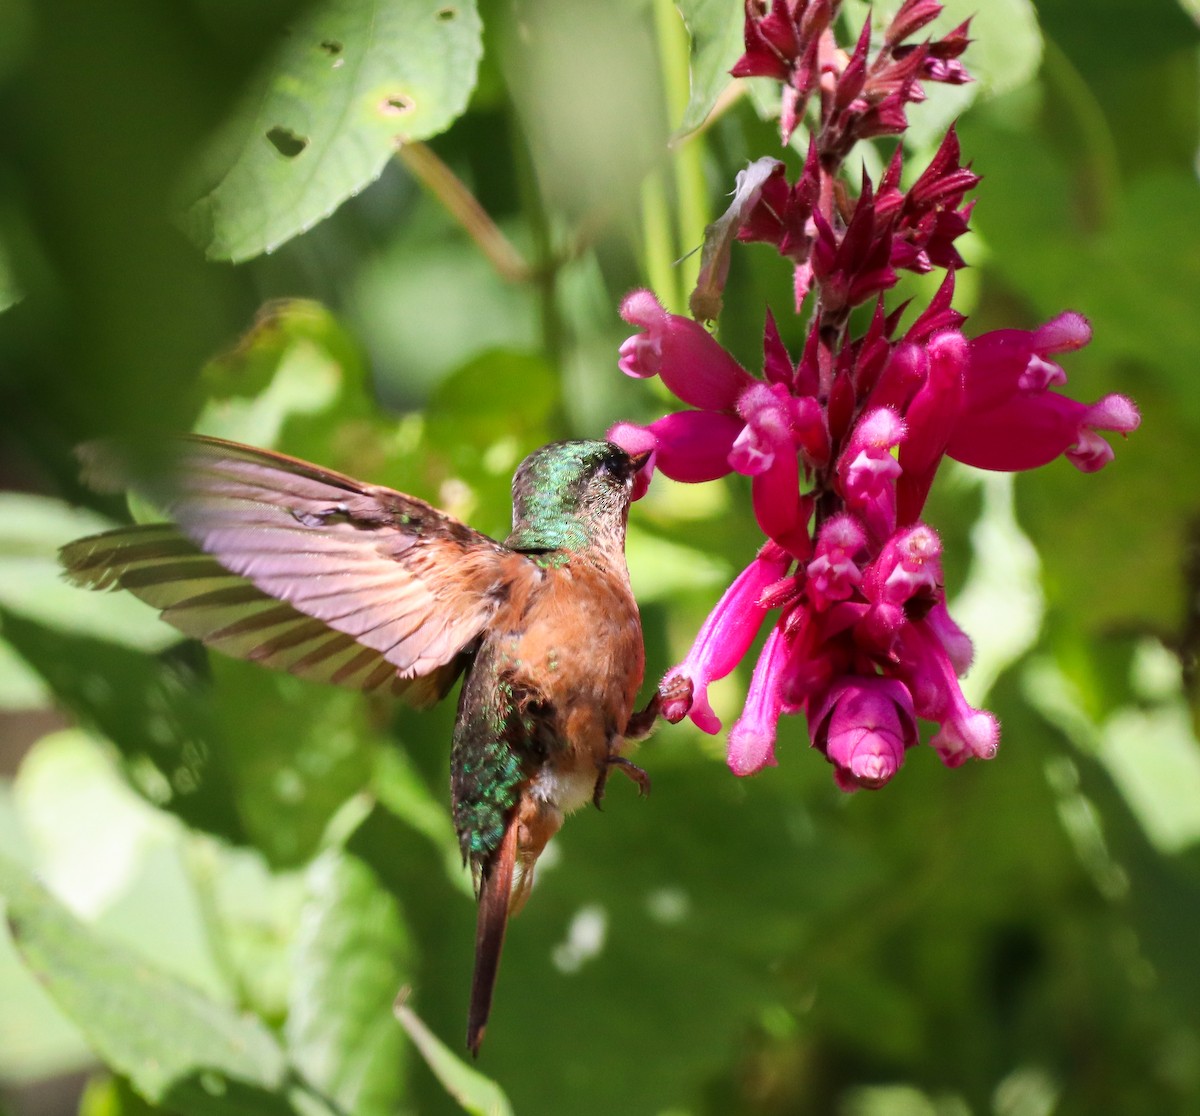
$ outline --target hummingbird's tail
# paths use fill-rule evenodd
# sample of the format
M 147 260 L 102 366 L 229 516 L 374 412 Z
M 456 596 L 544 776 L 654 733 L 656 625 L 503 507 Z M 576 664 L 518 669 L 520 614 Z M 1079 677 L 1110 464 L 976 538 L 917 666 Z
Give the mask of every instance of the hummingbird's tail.
M 483 1040 L 489 1016 L 509 912 L 519 825 L 518 810 L 512 809 L 502 841 L 490 863 L 485 866 L 481 875 L 479 894 L 474 968 L 468 1017 L 467 1044 L 472 1056 L 477 1056 Z

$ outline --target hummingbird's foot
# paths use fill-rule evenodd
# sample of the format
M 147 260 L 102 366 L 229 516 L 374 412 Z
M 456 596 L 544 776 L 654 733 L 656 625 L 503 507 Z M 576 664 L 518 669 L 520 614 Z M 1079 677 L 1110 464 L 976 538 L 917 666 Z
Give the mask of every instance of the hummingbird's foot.
M 625 740 L 635 740 L 642 739 L 650 733 L 661 711 L 662 697 L 657 690 L 645 707 L 631 716 L 623 734 Z
M 618 755 L 610 755 L 605 762 L 597 778 L 593 794 L 593 804 L 599 810 L 604 797 L 609 774 L 614 767 L 621 770 L 638 785 L 640 796 L 645 796 L 650 792 L 651 782 L 649 776 L 644 770 L 629 760 Z

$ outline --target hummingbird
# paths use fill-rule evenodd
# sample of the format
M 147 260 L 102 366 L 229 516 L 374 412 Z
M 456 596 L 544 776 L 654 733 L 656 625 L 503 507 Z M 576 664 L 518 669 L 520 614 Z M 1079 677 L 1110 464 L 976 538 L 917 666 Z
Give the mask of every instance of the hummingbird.
M 69 580 L 85 588 L 128 590 L 160 611 L 167 623 L 219 651 L 309 679 L 394 695 L 420 708 L 434 704 L 463 676 L 451 748 L 450 806 L 462 854 L 473 875 L 479 905 L 466 1046 L 477 1056 L 489 1017 L 507 923 L 529 896 L 535 862 L 570 812 L 589 801 L 599 807 L 610 772 L 620 769 L 647 793 L 649 778 L 623 754 L 625 743 L 647 735 L 661 710 L 662 694 L 633 711 L 645 668 L 642 630 L 623 551 L 635 478 L 647 459 L 604 441 L 562 441 L 537 449 L 519 465 L 512 483 L 513 527 L 501 544 L 419 499 L 271 451 L 193 434 L 181 437 L 167 477 L 134 478 L 111 447 L 97 442 L 80 448 L 85 482 L 103 492 L 132 487 L 160 505 L 172 522 L 127 526 L 66 544 L 59 554 Z

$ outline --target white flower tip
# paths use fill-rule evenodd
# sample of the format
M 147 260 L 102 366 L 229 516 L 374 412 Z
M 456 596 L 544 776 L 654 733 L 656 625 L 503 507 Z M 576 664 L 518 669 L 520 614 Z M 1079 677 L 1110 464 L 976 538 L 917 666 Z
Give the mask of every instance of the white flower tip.
M 628 422 L 621 421 L 612 425 L 606 433 L 606 439 L 623 449 L 632 456 L 657 450 L 658 440 L 654 432 L 643 426 Z
M 1137 429 L 1141 420 L 1140 413 L 1135 403 L 1128 397 L 1115 393 L 1103 397 L 1089 408 L 1086 420 L 1088 426 L 1100 429 L 1127 434 Z
M 946 362 L 964 368 L 968 361 L 969 343 L 962 333 L 955 329 L 949 329 L 935 335 L 928 344 L 928 354 L 932 362 Z
M 849 770 L 851 775 L 860 786 L 874 789 L 882 786 L 894 776 L 899 765 L 894 755 L 888 753 L 857 755 L 852 758 Z
M 774 736 L 763 733 L 759 728 L 738 722 L 729 733 L 727 753 L 727 763 L 731 771 L 739 778 L 755 774 L 767 766 L 777 766 L 777 761 L 774 754 Z
M 634 291 L 627 295 L 620 305 L 620 315 L 629 324 L 648 329 L 665 318 L 666 312 L 657 298 L 650 290 L 643 288 Z
M 1040 353 L 1072 351 L 1082 348 L 1090 342 L 1092 335 L 1092 330 L 1088 319 L 1076 311 L 1065 311 L 1036 330 L 1034 336 L 1035 348 Z
M 853 433 L 851 442 L 881 450 L 889 450 L 900 444 L 906 433 L 906 426 L 902 418 L 889 407 L 877 407 L 869 412 L 860 420 Z

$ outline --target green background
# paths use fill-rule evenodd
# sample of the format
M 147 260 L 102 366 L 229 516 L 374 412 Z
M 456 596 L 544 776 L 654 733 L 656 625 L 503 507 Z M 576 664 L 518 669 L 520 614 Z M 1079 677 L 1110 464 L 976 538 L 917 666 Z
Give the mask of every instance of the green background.
M 781 725 L 778 768 L 739 782 L 723 767 L 721 739 L 665 726 L 637 753 L 655 783 L 647 801 L 617 779 L 604 805 L 571 820 L 540 867 L 536 895 L 511 927 L 488 1041 L 474 1070 L 460 1062 L 475 911 L 446 812 L 451 705 L 421 715 L 203 655 L 134 601 L 73 591 L 56 575 L 56 546 L 129 514 L 79 487 L 71 446 L 99 434 L 132 440 L 190 427 L 291 452 L 429 499 L 494 536 L 506 534 L 511 470 L 537 444 L 663 413 L 667 397 L 615 369 L 623 293 L 648 282 L 679 310 L 699 265 L 693 250 L 747 161 L 780 149 L 757 87 L 693 136 L 740 48 L 740 2 L 681 3 L 694 43 L 669 2 L 555 0 L 262 2 L 4 0 L 0 6 L 0 664 L 0 884 L 12 937 L 0 941 L 0 1112 L 102 1115 L 472 1111 L 917 1116 L 1200 1113 L 1200 747 L 1196 740 L 1195 653 L 1200 640 L 1200 390 L 1200 195 L 1196 181 L 1199 37 L 1195 3 L 1127 0 L 948 3 L 943 30 L 979 9 L 966 62 L 979 81 L 911 108 L 909 167 L 919 170 L 952 118 L 981 182 L 957 298 L 971 333 L 1039 323 L 1070 306 L 1091 317 L 1096 340 L 1065 363 L 1077 399 L 1122 390 L 1138 400 L 1144 423 L 1102 474 L 1086 478 L 1063 461 L 1012 481 L 945 467 L 927 514 L 944 539 L 951 610 L 978 645 L 967 694 L 1002 719 L 998 758 L 949 772 L 922 746 L 883 792 L 840 795 L 798 718 Z M 707 610 L 759 543 L 745 482 L 688 489 L 661 481 L 633 511 L 629 559 L 644 618 L 651 681 L 682 656 Z M 718 336 L 749 368 L 758 369 L 765 304 L 795 353 L 803 338 L 785 263 L 762 245 L 736 249 Z M 427 140 L 496 223 L 489 256 L 392 152 L 396 139 Z M 749 670 L 713 689 L 726 725 L 737 716 Z M 910 281 L 890 297 L 929 297 L 928 281 Z M 402 1028 L 392 1011 L 400 987 L 410 988 Z

